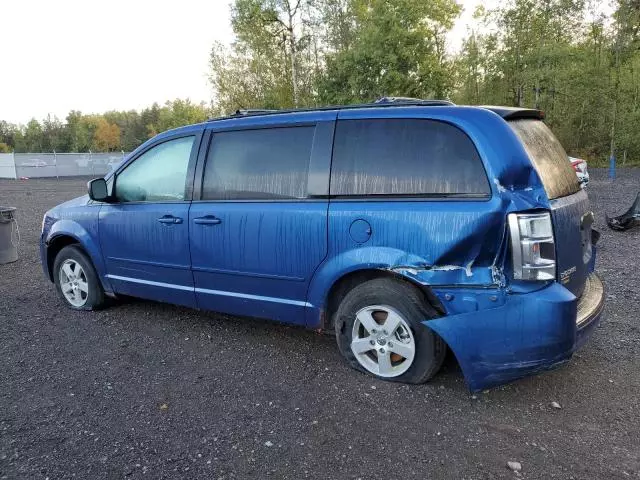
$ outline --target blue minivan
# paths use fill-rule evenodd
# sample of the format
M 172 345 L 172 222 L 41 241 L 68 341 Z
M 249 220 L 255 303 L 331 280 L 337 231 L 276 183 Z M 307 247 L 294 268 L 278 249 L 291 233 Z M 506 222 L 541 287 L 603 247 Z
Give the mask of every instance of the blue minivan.
M 108 298 L 125 295 L 241 316 L 257 317 L 334 332 L 340 352 L 350 366 L 384 380 L 421 384 L 437 373 L 449 348 L 453 352 L 472 391 L 482 389 L 561 365 L 582 345 L 599 320 L 603 307 L 603 284 L 594 272 L 596 233 L 592 230 L 593 212 L 561 145 L 544 123 L 541 111 L 520 108 L 456 106 L 446 101 L 388 99 L 380 103 L 288 111 L 247 111 L 162 133 L 143 144 L 109 175 L 89 182 L 89 194 L 62 204 L 44 214 L 41 242 L 42 267 L 68 308 L 90 311 L 104 306 Z

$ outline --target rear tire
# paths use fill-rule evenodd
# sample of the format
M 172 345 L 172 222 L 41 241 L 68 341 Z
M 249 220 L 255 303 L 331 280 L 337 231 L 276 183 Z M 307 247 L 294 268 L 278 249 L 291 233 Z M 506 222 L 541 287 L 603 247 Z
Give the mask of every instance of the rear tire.
M 415 287 L 391 278 L 378 278 L 360 284 L 347 293 L 337 310 L 334 319 L 338 348 L 349 365 L 354 368 L 383 380 L 415 384 L 424 383 L 435 375 L 442 365 L 446 352 L 446 345 L 441 338 L 421 322 L 438 316 L 436 311 L 425 301 L 421 293 Z
M 60 250 L 54 261 L 53 275 L 56 291 L 67 307 L 76 310 L 96 310 L 105 306 L 106 302 L 103 288 L 91 260 L 81 248 L 75 245 L 69 245 Z

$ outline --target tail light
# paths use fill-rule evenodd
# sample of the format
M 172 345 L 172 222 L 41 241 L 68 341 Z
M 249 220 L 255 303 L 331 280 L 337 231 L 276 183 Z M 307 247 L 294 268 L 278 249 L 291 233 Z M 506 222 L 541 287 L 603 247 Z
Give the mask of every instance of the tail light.
M 512 213 L 508 215 L 508 221 L 511 239 L 514 279 L 520 280 L 543 281 L 554 280 L 556 276 L 555 245 L 551 217 L 547 211 L 542 213 Z
M 571 164 L 573 168 L 576 172 L 581 172 L 583 171 L 586 164 L 585 160 L 580 159 L 576 159 L 571 161 Z

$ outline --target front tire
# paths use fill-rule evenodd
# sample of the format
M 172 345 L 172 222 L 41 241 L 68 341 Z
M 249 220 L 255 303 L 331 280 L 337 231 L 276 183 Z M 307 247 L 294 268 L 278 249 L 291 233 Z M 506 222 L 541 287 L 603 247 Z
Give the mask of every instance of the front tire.
M 76 310 L 95 310 L 101 308 L 105 305 L 105 294 L 94 267 L 91 261 L 83 250 L 79 246 L 71 245 L 63 248 L 55 257 L 53 274 L 56 291 L 67 307 Z
M 378 278 L 361 284 L 352 289 L 344 298 L 339 306 L 335 315 L 336 336 L 339 350 L 350 366 L 384 380 L 415 384 L 424 383 L 435 375 L 442 365 L 446 351 L 446 345 L 438 335 L 420 323 L 425 320 L 437 317 L 437 313 L 424 299 L 422 295 L 414 286 L 389 278 Z

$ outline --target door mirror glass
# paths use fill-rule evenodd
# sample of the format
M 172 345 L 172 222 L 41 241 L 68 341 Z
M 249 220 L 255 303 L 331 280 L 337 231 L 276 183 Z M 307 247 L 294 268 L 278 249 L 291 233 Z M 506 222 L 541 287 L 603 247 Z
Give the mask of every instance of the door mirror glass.
M 107 184 L 104 178 L 99 178 L 93 180 L 89 182 L 88 187 L 88 193 L 91 200 L 103 202 L 107 200 L 109 196 L 108 193 Z

